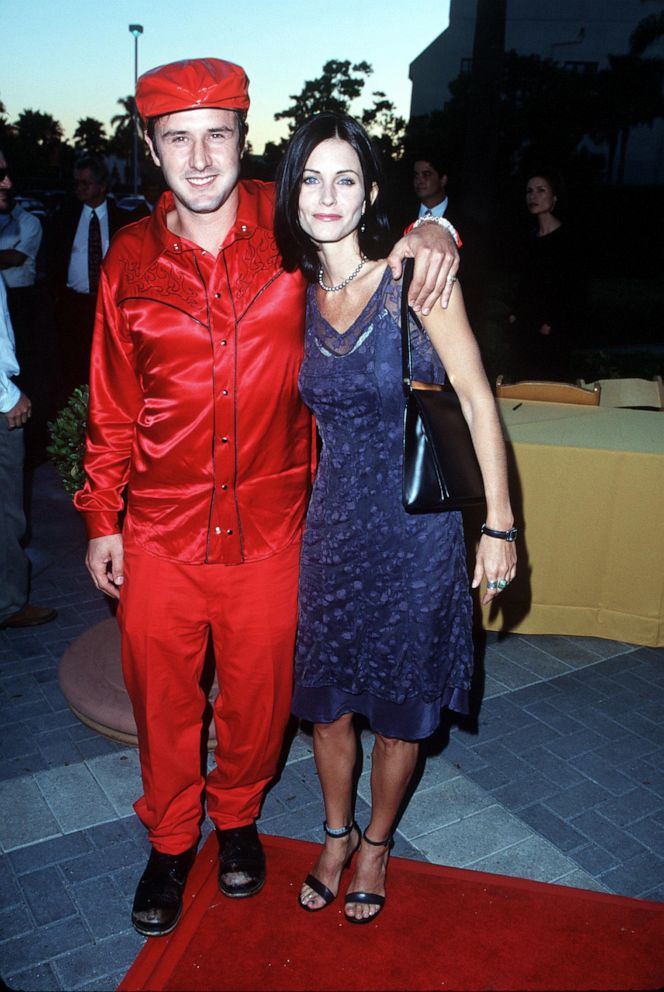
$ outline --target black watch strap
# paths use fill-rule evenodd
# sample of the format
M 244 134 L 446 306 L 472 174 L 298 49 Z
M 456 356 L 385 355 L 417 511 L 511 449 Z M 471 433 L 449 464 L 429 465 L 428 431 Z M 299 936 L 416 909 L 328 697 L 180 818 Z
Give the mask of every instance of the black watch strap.
M 510 543 L 515 541 L 518 533 L 517 528 L 513 527 L 507 531 L 494 530 L 483 524 L 481 528 L 481 534 L 489 536 L 493 538 L 504 540 L 510 542 Z

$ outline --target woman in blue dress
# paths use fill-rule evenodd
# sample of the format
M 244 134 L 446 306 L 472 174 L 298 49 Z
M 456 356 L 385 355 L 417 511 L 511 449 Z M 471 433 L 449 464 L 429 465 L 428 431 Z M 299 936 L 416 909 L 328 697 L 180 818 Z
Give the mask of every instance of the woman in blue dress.
M 299 904 L 308 911 L 323 910 L 337 895 L 343 870 L 357 850 L 354 874 L 345 896 L 344 914 L 350 923 L 368 923 L 384 906 L 386 868 L 394 824 L 416 764 L 419 742 L 437 729 L 442 706 L 466 713 L 472 672 L 471 602 L 460 513 L 408 515 L 401 502 L 403 400 L 399 320 L 401 286 L 385 263 L 387 225 L 380 204 L 380 174 L 377 156 L 364 129 L 349 116 L 326 112 L 309 120 L 296 132 L 278 171 L 275 231 L 286 269 L 300 267 L 309 278 L 304 359 L 300 375 L 300 393 L 315 414 L 323 447 L 308 514 L 301 561 L 300 612 L 293 709 L 297 716 L 313 723 L 314 752 L 325 804 L 324 845 L 300 892 Z M 516 566 L 512 516 L 507 486 L 504 443 L 493 397 L 465 311 L 460 286 L 455 283 L 447 309 L 437 306 L 423 320 L 425 332 L 414 331 L 415 378 L 442 383 L 445 373 L 456 390 L 471 431 L 485 483 L 488 528 L 503 537 L 480 537 L 472 586 L 488 580 L 483 602 L 488 602 L 514 578 Z M 363 714 L 375 735 L 371 774 L 372 816 L 363 835 L 353 818 L 353 776 L 358 746 L 353 714 Z

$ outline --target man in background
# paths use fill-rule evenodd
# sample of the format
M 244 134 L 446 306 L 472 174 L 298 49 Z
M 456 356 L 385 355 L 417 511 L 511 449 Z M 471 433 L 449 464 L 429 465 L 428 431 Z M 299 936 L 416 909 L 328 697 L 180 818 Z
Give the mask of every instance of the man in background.
M 24 428 L 31 415 L 31 402 L 12 380 L 20 372 L 15 353 L 13 330 L 8 310 L 4 281 L 0 278 L 0 629 L 23 628 L 44 624 L 58 616 L 54 609 L 32 605 L 28 602 L 30 562 L 21 542 L 26 528 L 23 504 Z
M 441 158 L 433 157 L 429 159 L 421 158 L 415 161 L 413 167 L 413 186 L 416 196 L 420 202 L 418 218 L 427 217 L 445 217 L 449 202 L 447 194 L 448 175 Z M 452 218 L 451 222 L 457 227 L 459 227 L 458 221 Z M 465 240 L 464 232 L 460 231 L 463 239 Z
M 428 149 L 419 153 L 413 164 L 413 188 L 419 203 L 418 218 L 446 218 L 458 231 L 462 240 L 461 254 L 463 265 L 461 281 L 465 304 L 470 322 L 476 333 L 480 330 L 483 312 L 486 289 L 487 255 L 489 248 L 488 232 L 479 225 L 460 204 L 460 198 L 455 195 L 451 197 L 448 190 L 449 180 L 449 168 L 443 155 L 434 150 Z
M 42 226 L 38 218 L 15 203 L 12 177 L 4 154 L 0 149 L 0 271 L 6 287 L 10 290 L 34 286 L 35 281 L 37 257 L 42 239 Z
M 54 359 L 55 350 L 52 308 L 45 285 L 38 271 L 38 258 L 43 235 L 40 219 L 15 202 L 13 180 L 4 154 L 0 149 L 0 276 L 7 290 L 8 307 L 14 332 L 16 357 L 21 370 L 19 386 L 33 401 L 30 429 L 30 440 L 37 448 L 45 441 L 47 420 L 53 415 Z
M 143 216 L 143 212 L 121 210 L 108 194 L 109 173 L 103 159 L 89 155 L 77 160 L 74 170 L 74 189 L 77 202 L 65 208 L 54 220 L 50 249 L 49 274 L 56 304 L 60 377 L 60 402 L 64 403 L 75 387 L 88 382 L 90 353 L 101 264 L 115 233 L 122 227 Z

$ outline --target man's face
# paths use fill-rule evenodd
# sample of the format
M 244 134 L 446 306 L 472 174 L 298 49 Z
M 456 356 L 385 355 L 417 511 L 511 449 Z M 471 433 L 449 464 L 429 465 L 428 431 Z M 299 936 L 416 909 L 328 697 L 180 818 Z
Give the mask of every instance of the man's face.
M 430 206 L 440 202 L 446 196 L 447 175 L 438 173 L 428 161 L 421 160 L 414 163 L 413 178 L 413 184 L 416 196 L 423 202 Z
M 179 205 L 194 214 L 214 213 L 224 205 L 235 189 L 239 178 L 241 157 L 237 116 L 233 111 L 213 108 L 201 108 L 162 116 L 155 122 L 154 141 L 147 140 L 154 162 L 162 169 L 165 178 Z
M 7 213 L 12 209 L 13 201 L 12 190 L 13 184 L 7 169 L 7 163 L 3 154 L 0 151 L 0 174 L 5 173 L 4 177 L 0 182 L 0 213 Z
M 74 183 L 76 196 L 81 203 L 95 209 L 102 204 L 106 196 L 107 186 L 96 179 L 91 169 L 88 167 L 74 170 Z

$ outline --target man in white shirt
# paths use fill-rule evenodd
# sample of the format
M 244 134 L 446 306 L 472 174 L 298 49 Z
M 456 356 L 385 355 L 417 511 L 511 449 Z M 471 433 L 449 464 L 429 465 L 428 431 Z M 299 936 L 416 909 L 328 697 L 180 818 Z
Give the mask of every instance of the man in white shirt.
M 469 210 L 463 208 L 463 196 L 454 194 L 451 199 L 448 194 L 449 166 L 443 154 L 430 147 L 417 151 L 413 163 L 413 188 L 419 203 L 417 219 L 425 217 L 444 218 L 455 226 L 461 237 L 463 244 L 461 251 L 463 265 L 460 284 L 463 291 L 464 301 L 471 324 L 476 330 L 483 318 L 486 295 L 487 275 L 490 259 L 490 234 L 485 225 L 480 225 Z
M 447 186 L 448 176 L 441 161 L 433 161 L 426 159 L 419 159 L 414 162 L 413 171 L 413 185 L 415 193 L 420 202 L 418 217 L 444 217 L 448 206 Z
M 31 402 L 11 379 L 20 372 L 15 352 L 13 331 L 9 315 L 4 281 L 0 278 L 0 629 L 31 627 L 51 621 L 58 615 L 54 609 L 35 606 L 28 602 L 29 582 L 29 560 L 21 544 L 26 524 L 23 507 L 24 427 L 31 415 Z
M 4 154 L 0 149 L 0 230 L 0 269 L 5 285 L 10 289 L 28 287 L 34 284 L 36 276 L 36 261 L 42 238 L 42 227 L 39 219 L 14 202 L 12 181 Z
M 6 287 L 9 311 L 14 331 L 17 360 L 21 368 L 20 388 L 32 398 L 34 405 L 32 412 L 29 436 L 29 451 L 31 456 L 40 452 L 47 441 L 47 422 L 55 413 L 53 398 L 55 379 L 55 332 L 51 305 L 44 281 L 40 279 L 37 270 L 37 260 L 43 234 L 41 220 L 15 203 L 13 182 L 5 155 L 0 149 L 0 279 Z
M 99 269 L 113 236 L 121 227 L 138 219 L 143 213 L 121 210 L 108 195 L 109 174 L 103 159 L 93 156 L 85 156 L 77 161 L 74 170 L 74 190 L 78 203 L 65 208 L 54 224 L 49 265 L 49 275 L 56 302 L 59 335 L 60 379 L 60 399 L 63 404 L 74 388 L 88 382 L 90 351 L 95 314 Z

